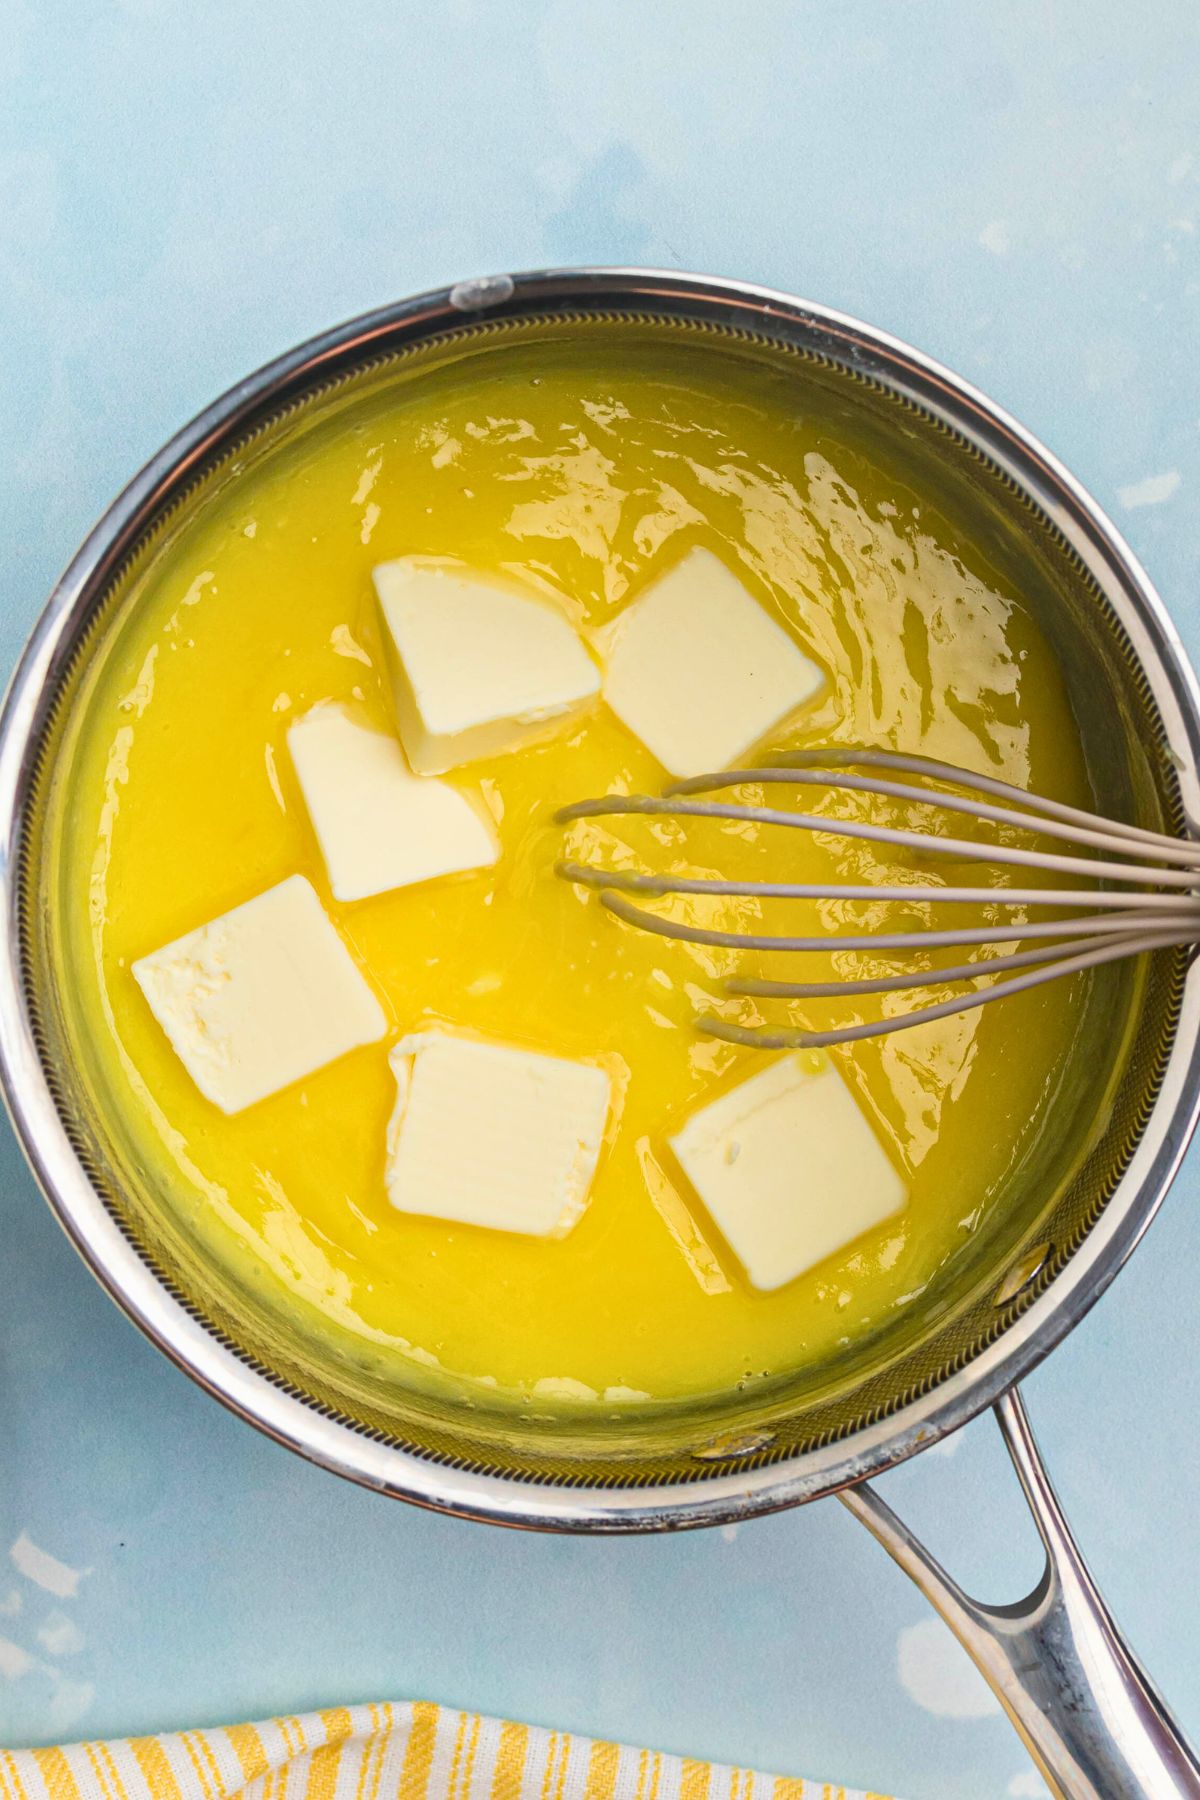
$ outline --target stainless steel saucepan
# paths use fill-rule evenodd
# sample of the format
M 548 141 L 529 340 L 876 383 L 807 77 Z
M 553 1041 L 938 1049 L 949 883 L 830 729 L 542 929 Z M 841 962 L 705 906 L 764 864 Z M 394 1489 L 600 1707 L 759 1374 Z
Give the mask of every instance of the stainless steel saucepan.
M 363 1485 L 450 1513 L 528 1528 L 636 1532 L 725 1523 L 836 1493 L 923 1589 L 992 1685 L 1054 1791 L 1073 1800 L 1200 1796 L 1200 1766 L 1120 1636 L 1077 1551 L 1037 1453 L 1016 1385 L 1100 1296 L 1145 1230 L 1183 1157 L 1200 1105 L 1200 980 L 1185 951 L 1162 952 L 1148 969 L 1101 971 L 1080 1034 L 1082 1050 L 1059 1088 L 1055 1140 L 1024 1161 L 987 1235 L 947 1270 L 920 1316 L 857 1347 L 840 1366 L 679 1407 L 644 1407 L 569 1423 L 466 1404 L 451 1382 L 417 1381 L 335 1350 L 217 1260 L 158 1189 L 116 1107 L 108 1103 L 56 944 L 68 868 L 59 860 L 57 824 L 70 800 L 76 724 L 95 676 L 156 554 L 247 463 L 279 454 L 313 421 L 397 384 L 435 381 L 534 341 L 586 352 L 594 333 L 620 333 L 632 356 L 665 339 L 688 355 L 766 360 L 799 410 L 816 387 L 910 470 L 913 490 L 945 492 L 1000 570 L 1035 610 L 1064 673 L 1101 812 L 1179 831 L 1200 815 L 1200 706 L 1195 679 L 1158 597 L 1111 523 L 1046 449 L 970 386 L 892 337 L 815 305 L 743 284 L 636 270 L 583 270 L 484 279 L 403 301 L 329 331 L 276 360 L 218 400 L 158 453 L 104 515 L 57 585 L 20 661 L 0 718 L 0 808 L 6 953 L 0 965 L 0 1065 L 14 1125 L 54 1212 L 97 1277 L 153 1341 L 215 1396 L 277 1440 Z M 866 1482 L 992 1405 L 1047 1552 L 1044 1577 L 1023 1602 L 993 1610 L 966 1597 Z

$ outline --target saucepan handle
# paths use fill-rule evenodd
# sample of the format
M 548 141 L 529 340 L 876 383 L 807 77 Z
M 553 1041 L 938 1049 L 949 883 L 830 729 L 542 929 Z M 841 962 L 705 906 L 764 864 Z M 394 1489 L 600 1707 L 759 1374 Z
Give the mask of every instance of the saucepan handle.
M 1061 1800 L 1200 1800 L 1200 1764 L 1118 1630 L 1078 1550 L 1037 1449 L 1022 1400 L 1014 1388 L 995 1405 L 998 1423 L 1046 1552 L 1045 1572 L 1028 1597 L 1009 1606 L 985 1606 L 966 1595 L 874 1490 L 867 1483 L 843 1490 L 840 1497 L 919 1587 L 962 1643 L 1008 1713 L 1053 1793 Z

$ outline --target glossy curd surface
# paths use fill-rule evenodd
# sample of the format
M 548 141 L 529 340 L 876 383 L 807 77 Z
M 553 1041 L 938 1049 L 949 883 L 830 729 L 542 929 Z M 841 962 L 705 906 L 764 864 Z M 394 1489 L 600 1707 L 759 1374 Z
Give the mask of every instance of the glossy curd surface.
M 218 487 L 152 559 L 86 704 L 62 858 L 72 876 L 69 945 L 93 1049 L 158 1179 L 216 1255 L 264 1273 L 282 1300 L 369 1346 L 547 1402 L 687 1397 L 829 1362 L 912 1306 L 993 1217 L 1024 1157 L 1035 1151 L 1081 1015 L 1083 979 L 833 1054 L 910 1193 L 904 1212 L 782 1289 L 755 1293 L 671 1159 L 665 1138 L 691 1110 L 764 1065 L 764 1054 L 705 1039 L 693 1021 L 713 1008 L 745 1022 L 785 1012 L 723 995 L 735 971 L 819 978 L 829 959 L 750 958 L 635 933 L 552 873 L 561 854 L 699 873 L 894 882 L 897 856 L 843 837 L 669 821 L 552 825 L 554 807 L 587 794 L 660 789 L 665 773 L 601 702 L 546 743 L 456 771 L 449 778 L 485 798 L 503 843 L 498 866 L 342 906 L 334 903 L 285 745 L 288 722 L 328 698 L 391 728 L 370 569 L 396 555 L 448 556 L 554 594 L 585 637 L 609 624 L 642 584 L 699 544 L 720 556 L 826 674 L 825 688 L 763 748 L 866 742 L 942 758 L 1081 804 L 1090 800 L 1075 726 L 1054 659 L 1025 606 L 953 517 L 854 430 L 852 415 L 745 357 L 653 343 L 607 346 L 601 340 L 483 355 L 367 393 L 255 459 Z M 389 1041 L 432 1020 L 558 1055 L 601 1061 L 613 1077 L 614 1107 L 587 1214 L 565 1240 L 543 1242 L 406 1215 L 389 1206 L 383 1183 Z M 135 987 L 132 961 L 297 870 L 310 877 L 387 1009 L 393 1033 L 232 1118 L 198 1094 Z M 733 929 L 795 929 L 800 918 L 847 930 L 921 923 L 929 909 L 688 901 L 689 916 Z M 808 792 L 806 807 L 956 830 L 942 815 Z M 965 880 L 961 865 L 900 859 L 914 882 Z M 822 1001 L 792 1015 L 816 1026 L 879 1008 L 865 999 L 854 1015 Z M 887 972 L 899 962 L 839 954 L 837 972 Z M 892 998 L 890 1010 L 922 1005 L 920 992 Z

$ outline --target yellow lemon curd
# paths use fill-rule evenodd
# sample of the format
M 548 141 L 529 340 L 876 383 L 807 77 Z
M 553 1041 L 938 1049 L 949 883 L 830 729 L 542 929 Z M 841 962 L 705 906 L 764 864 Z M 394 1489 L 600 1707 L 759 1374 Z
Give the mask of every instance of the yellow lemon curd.
M 1002 1206 L 1016 1170 L 1036 1150 L 1086 999 L 1087 977 L 831 1054 L 910 1191 L 904 1211 L 780 1290 L 754 1292 L 673 1162 L 665 1139 L 691 1111 L 764 1066 L 768 1055 L 703 1037 L 693 1022 L 705 1010 L 750 1022 L 772 1012 L 722 992 L 735 970 L 819 979 L 830 959 L 749 956 L 669 942 L 629 929 L 552 873 L 562 853 L 677 871 L 856 881 L 971 879 L 962 866 L 837 837 L 838 814 L 963 829 L 922 809 L 804 792 L 801 804 L 829 814 L 829 833 L 614 819 L 556 829 L 553 809 L 586 794 L 660 789 L 665 773 L 601 702 L 540 745 L 452 772 L 449 779 L 486 798 L 503 844 L 498 865 L 343 906 L 334 903 L 285 744 L 289 721 L 330 698 L 392 728 L 370 569 L 396 555 L 446 556 L 556 595 L 585 638 L 695 545 L 719 555 L 825 673 L 826 686 L 765 747 L 869 743 L 946 759 L 1079 804 L 1090 801 L 1077 732 L 1053 656 L 1025 606 L 948 507 L 906 485 L 905 463 L 856 433 L 851 413 L 736 351 L 593 334 L 381 380 L 242 459 L 149 559 L 83 706 L 62 855 L 71 878 L 67 941 L 91 1048 L 157 1182 L 215 1255 L 253 1269 L 282 1302 L 345 1340 L 522 1396 L 680 1399 L 827 1362 L 913 1306 Z M 564 1241 L 542 1241 L 400 1213 L 384 1194 L 385 1129 L 396 1091 L 386 1061 L 390 1041 L 431 1021 L 608 1068 L 614 1105 L 587 1213 Z M 204 1101 L 169 1046 L 130 974 L 135 959 L 299 870 L 309 877 L 389 1013 L 395 1032 L 231 1118 Z M 736 929 L 870 929 L 935 920 L 927 906 L 678 901 L 693 919 Z M 866 999 L 853 1008 L 822 1002 L 795 1016 L 815 1026 L 872 1014 Z M 839 973 L 890 971 L 902 962 L 838 952 Z M 930 996 L 905 992 L 888 1009 L 913 1009 Z

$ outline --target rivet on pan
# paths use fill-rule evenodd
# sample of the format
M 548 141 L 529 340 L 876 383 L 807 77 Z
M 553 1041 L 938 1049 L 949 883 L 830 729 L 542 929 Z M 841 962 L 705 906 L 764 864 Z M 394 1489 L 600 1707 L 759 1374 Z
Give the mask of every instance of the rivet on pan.
M 994 1300 L 996 1306 L 1004 1305 L 1024 1289 L 1043 1267 L 1052 1250 L 1052 1245 L 1046 1241 L 1027 1251 L 1010 1269 L 998 1288 Z
M 749 1455 L 770 1445 L 775 1441 L 776 1434 L 771 1431 L 764 1430 L 720 1437 L 691 1452 L 693 1459 L 707 1461 L 720 1461 Z
M 514 291 L 514 281 L 509 275 L 498 275 L 461 281 L 449 291 L 449 304 L 457 310 L 468 312 L 480 311 L 490 306 L 497 305 L 509 299 Z

